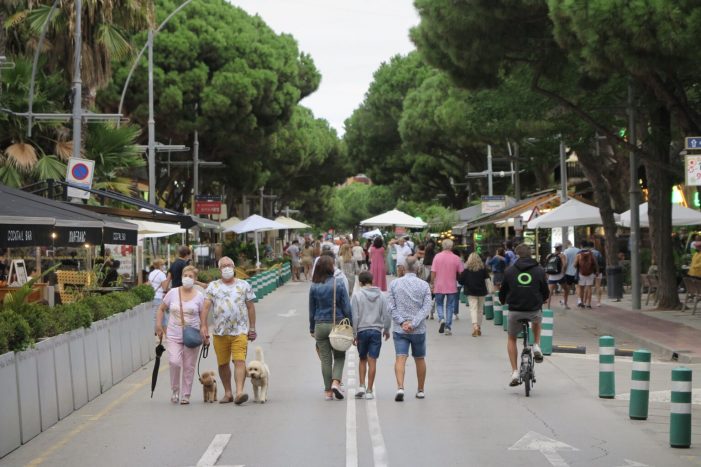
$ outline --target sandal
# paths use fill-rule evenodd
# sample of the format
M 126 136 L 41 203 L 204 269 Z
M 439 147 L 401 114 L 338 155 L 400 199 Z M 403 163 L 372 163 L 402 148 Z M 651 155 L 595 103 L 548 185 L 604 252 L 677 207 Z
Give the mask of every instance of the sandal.
M 188 405 L 190 404 L 188 396 L 185 396 L 180 400 L 180 404 L 183 405 Z
M 221 404 L 229 403 L 234 402 L 234 400 L 233 396 L 229 396 L 229 397 L 224 396 L 219 402 Z
M 248 399 L 248 395 L 245 393 L 243 393 L 239 395 L 234 399 L 234 403 L 237 405 L 240 405 L 247 401 Z
M 177 404 L 179 401 L 179 396 L 178 391 L 173 391 L 172 394 L 170 401 L 175 404 Z

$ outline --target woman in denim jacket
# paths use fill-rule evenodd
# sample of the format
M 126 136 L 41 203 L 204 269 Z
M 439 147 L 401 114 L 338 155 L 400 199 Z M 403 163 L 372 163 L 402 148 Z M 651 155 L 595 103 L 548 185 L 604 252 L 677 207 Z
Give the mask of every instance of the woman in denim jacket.
M 334 280 L 334 260 L 329 256 L 320 256 L 316 265 L 309 294 L 309 309 L 310 333 L 315 340 L 321 363 L 321 367 L 324 383 L 326 400 L 333 400 L 334 395 L 339 400 L 344 398 L 340 386 L 345 358 L 345 353 L 333 349 L 330 343 L 329 336 L 333 326 L 345 318 L 351 319 L 351 307 L 347 292 L 343 281 Z M 332 323 L 334 283 L 336 287 L 336 323 Z

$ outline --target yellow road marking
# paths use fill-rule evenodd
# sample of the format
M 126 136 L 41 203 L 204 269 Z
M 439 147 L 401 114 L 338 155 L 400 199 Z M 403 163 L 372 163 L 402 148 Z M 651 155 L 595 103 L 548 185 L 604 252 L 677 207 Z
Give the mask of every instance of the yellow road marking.
M 150 376 L 141 382 L 132 385 L 131 389 L 109 404 L 102 410 L 96 414 L 88 418 L 78 426 L 68 433 L 61 439 L 48 448 L 44 453 L 27 464 L 26 467 L 35 467 L 45 462 L 50 455 L 67 444 L 74 437 L 85 429 L 90 423 L 98 420 L 109 413 L 117 406 L 133 395 L 137 391 L 150 382 L 151 378 Z M 165 370 L 169 365 L 164 365 L 159 371 L 159 373 Z

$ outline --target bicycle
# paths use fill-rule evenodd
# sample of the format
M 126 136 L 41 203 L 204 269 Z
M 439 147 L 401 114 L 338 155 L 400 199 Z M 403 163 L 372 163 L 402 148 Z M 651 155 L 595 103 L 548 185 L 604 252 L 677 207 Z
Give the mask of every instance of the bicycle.
M 522 326 L 523 342 L 523 349 L 521 355 L 521 363 L 519 373 L 520 383 L 524 384 L 526 398 L 530 396 L 530 392 L 536 381 L 534 360 L 532 347 L 529 342 L 529 334 L 530 330 L 529 325 L 530 320 L 526 319 L 519 320 Z

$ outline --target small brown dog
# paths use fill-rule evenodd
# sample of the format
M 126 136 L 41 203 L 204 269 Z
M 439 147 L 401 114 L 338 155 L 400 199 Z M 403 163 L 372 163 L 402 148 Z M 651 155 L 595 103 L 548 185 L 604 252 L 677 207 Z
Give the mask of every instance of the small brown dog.
M 209 371 L 201 374 L 199 380 L 203 387 L 204 403 L 209 402 L 211 403 L 217 401 L 217 385 L 214 371 Z

